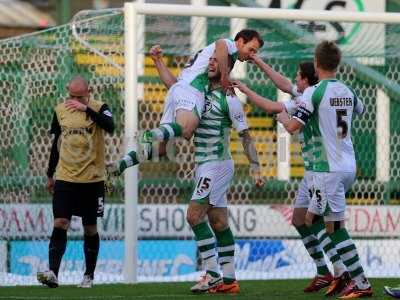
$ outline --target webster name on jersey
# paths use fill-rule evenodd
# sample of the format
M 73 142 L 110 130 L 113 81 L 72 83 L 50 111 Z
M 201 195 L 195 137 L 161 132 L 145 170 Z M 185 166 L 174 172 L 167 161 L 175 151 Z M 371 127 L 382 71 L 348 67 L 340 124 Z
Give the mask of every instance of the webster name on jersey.
M 330 98 L 330 105 L 333 106 L 339 107 L 344 106 L 348 106 L 352 107 L 353 105 L 353 99 L 348 97 L 346 98 Z
M 304 141 L 303 154 L 306 170 L 325 172 L 355 172 L 356 168 L 355 154 L 351 137 L 351 130 L 353 113 L 362 114 L 364 110 L 364 106 L 352 89 L 336 79 L 321 80 L 317 85 L 307 88 L 302 95 L 298 108 L 293 116 L 295 118 L 304 125 L 303 131 L 304 137 Z

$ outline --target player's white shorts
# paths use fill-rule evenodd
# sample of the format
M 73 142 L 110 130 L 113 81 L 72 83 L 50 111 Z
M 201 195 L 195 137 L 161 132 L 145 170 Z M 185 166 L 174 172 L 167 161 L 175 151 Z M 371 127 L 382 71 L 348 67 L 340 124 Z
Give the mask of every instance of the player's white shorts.
M 298 189 L 294 203 L 294 207 L 297 208 L 308 208 L 310 203 L 311 198 L 310 195 L 310 191 L 308 187 L 308 182 L 311 180 L 312 176 L 310 171 L 305 171 L 304 176 L 299 185 Z
M 193 192 L 191 201 L 197 201 L 207 203 L 215 207 L 227 207 L 227 193 L 234 175 L 234 165 L 233 160 L 224 160 L 220 161 L 212 161 L 201 164 L 196 167 L 195 176 L 196 185 Z
M 192 86 L 182 80 L 181 80 L 172 85 L 167 94 L 162 117 L 160 121 L 160 124 L 170 123 L 175 122 L 176 112 L 178 109 L 182 109 L 192 111 L 197 115 L 200 120 L 204 108 L 205 102 L 205 97 L 203 93 L 196 89 Z
M 351 187 L 355 180 L 355 172 L 311 172 L 311 180 L 308 181 L 309 187 L 313 192 L 313 193 L 308 211 L 309 211 L 317 215 L 324 216 L 325 221 L 340 221 L 344 220 L 344 215 L 346 204 L 345 194 Z

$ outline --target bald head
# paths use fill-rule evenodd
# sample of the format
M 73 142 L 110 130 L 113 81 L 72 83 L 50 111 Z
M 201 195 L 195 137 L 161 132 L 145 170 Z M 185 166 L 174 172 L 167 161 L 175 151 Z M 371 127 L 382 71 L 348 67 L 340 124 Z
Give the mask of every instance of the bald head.
M 82 97 L 87 97 L 89 93 L 89 87 L 88 83 L 83 77 L 78 75 L 71 79 L 67 87 L 69 93 L 71 97 L 75 96 Z

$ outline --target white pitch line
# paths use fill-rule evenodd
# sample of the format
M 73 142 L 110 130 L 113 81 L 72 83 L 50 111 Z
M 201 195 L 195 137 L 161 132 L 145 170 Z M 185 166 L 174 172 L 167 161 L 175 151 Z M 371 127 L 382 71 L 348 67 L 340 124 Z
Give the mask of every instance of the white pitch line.
M 179 294 L 179 295 L 170 294 L 166 295 L 165 294 L 161 295 L 140 295 L 136 296 L 132 295 L 131 297 L 133 297 L 130 299 L 150 299 L 154 297 L 161 298 L 172 298 L 170 299 L 179 298 L 184 298 L 196 296 L 198 295 L 194 294 L 191 295 L 189 294 L 187 295 L 183 295 Z
M 39 296 L 33 296 L 29 297 L 23 296 L 0 296 L 0 299 L 20 300 L 57 300 L 74 299 L 78 299 L 79 297 L 80 296 L 74 297 L 76 296 L 59 297 L 50 296 L 52 297 Z M 86 296 L 83 298 L 91 300 L 102 299 L 123 299 L 126 297 L 120 296 L 106 296 L 108 297 L 101 296 L 97 297 L 95 296 Z
M 91 296 L 85 297 L 83 298 L 91 300 L 104 299 L 125 299 L 126 297 L 130 297 L 130 299 L 150 299 L 154 297 L 161 298 L 173 298 L 171 299 L 180 298 L 184 298 L 196 296 L 197 295 L 189 295 L 191 294 L 186 295 L 176 294 L 160 295 L 156 295 L 152 294 L 154 295 L 137 295 L 115 296 L 106 296 L 108 297 L 100 296 L 101 297 Z M 74 297 L 75 296 L 59 297 L 53 297 L 55 296 L 48 297 L 40 296 L 36 297 L 34 296 L 30 297 L 22 296 L 0 296 L 0 299 L 15 300 L 59 300 L 74 299 L 78 299 L 79 297 L 80 296 Z

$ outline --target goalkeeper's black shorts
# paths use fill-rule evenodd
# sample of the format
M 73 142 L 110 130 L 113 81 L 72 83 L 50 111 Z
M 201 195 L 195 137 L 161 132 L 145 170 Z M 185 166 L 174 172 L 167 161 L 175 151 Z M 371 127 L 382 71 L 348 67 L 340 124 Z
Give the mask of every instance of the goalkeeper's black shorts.
M 54 218 L 65 218 L 70 220 L 73 215 L 82 217 L 82 221 L 83 225 L 93 225 L 97 223 L 97 217 L 102 217 L 104 212 L 104 200 L 105 198 L 104 181 L 92 183 L 74 183 L 58 180 L 56 180 L 54 188 L 53 203 L 53 214 Z

